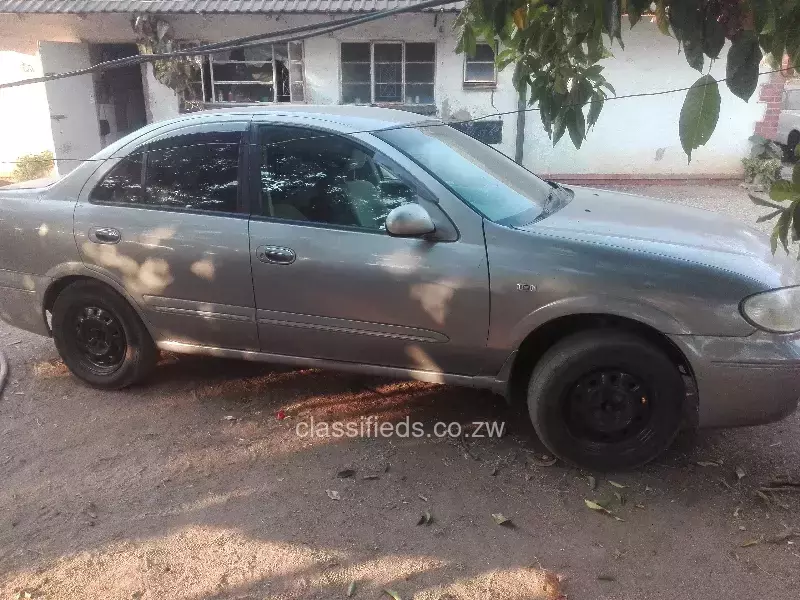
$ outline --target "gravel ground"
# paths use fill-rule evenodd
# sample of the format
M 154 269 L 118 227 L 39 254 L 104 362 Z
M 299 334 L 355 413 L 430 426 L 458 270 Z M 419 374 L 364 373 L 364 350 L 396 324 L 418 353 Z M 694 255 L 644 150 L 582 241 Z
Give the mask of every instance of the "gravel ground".
M 772 537 L 799 526 L 800 493 L 789 491 L 760 496 L 757 489 L 777 479 L 800 479 L 800 414 L 766 427 L 684 434 L 660 460 L 638 471 L 603 477 L 547 461 L 524 416 L 508 410 L 496 396 L 472 390 L 193 357 L 164 356 L 152 382 L 123 392 L 102 392 L 83 386 L 66 372 L 50 341 L 0 325 L 0 345 L 9 357 L 11 374 L 0 409 L 0 598 L 210 599 L 344 599 L 350 582 L 356 581 L 354 598 L 377 598 L 389 587 L 405 600 L 612 599 L 795 599 L 800 585 L 800 539 Z M 428 434 L 435 421 L 505 423 L 503 438 L 334 438 L 297 436 L 297 423 L 341 420 L 358 424 L 369 418 L 393 422 L 407 418 L 424 423 Z M 671 186 L 627 190 L 730 213 L 748 222 L 758 214 L 739 187 Z M 588 509 L 584 500 L 607 501 L 617 519 Z M 491 516 L 500 512 L 512 521 L 499 526 Z M 428 512 L 431 523 L 417 525 Z

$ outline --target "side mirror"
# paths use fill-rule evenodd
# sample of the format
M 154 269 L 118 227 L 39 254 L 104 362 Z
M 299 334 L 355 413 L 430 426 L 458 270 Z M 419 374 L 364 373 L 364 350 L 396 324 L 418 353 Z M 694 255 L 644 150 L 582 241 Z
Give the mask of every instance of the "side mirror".
M 435 225 L 428 212 L 420 204 L 408 203 L 395 208 L 389 212 L 386 218 L 386 229 L 389 234 L 393 236 L 406 237 L 416 237 L 429 234 L 435 232 Z

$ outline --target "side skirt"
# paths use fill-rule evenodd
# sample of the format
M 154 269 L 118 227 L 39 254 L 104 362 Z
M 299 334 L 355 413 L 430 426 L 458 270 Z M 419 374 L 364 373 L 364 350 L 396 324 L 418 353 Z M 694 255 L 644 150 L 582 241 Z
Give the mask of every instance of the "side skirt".
M 236 350 L 171 341 L 161 341 L 156 344 L 162 350 L 183 354 L 205 355 L 217 357 L 287 365 L 306 368 L 316 368 L 365 374 L 401 379 L 410 379 L 424 382 L 455 385 L 490 390 L 501 395 L 505 393 L 506 382 L 490 376 L 472 376 L 442 373 L 438 372 L 331 360 L 283 355 L 241 350 Z

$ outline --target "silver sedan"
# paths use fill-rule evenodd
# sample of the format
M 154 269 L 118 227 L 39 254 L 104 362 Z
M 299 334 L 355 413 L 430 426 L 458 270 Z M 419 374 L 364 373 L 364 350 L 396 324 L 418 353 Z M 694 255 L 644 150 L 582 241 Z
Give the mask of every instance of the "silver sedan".
M 53 185 L 0 188 L 0 317 L 14 326 L 51 337 L 74 375 L 94 386 L 119 389 L 144 379 L 155 366 L 159 349 L 490 388 L 526 406 L 538 434 L 553 453 L 568 461 L 596 469 L 630 468 L 652 459 L 670 444 L 681 426 L 723 427 L 764 423 L 784 418 L 796 407 L 800 391 L 800 273 L 795 260 L 771 254 L 769 239 L 744 225 L 714 214 L 628 195 L 560 185 L 540 179 L 495 150 L 444 124 L 404 112 L 371 108 L 306 106 L 199 113 L 149 126 L 109 146 Z

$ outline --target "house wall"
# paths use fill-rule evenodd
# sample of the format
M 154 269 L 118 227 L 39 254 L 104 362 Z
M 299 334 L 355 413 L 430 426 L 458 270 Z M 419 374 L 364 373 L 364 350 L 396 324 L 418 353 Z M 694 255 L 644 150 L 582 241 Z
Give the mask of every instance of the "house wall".
M 0 89 L 0 177 L 6 177 L 12 173 L 16 165 L 15 161 L 22 155 L 37 153 L 48 150 L 53 151 L 54 147 L 50 126 L 49 108 L 44 83 L 16 88 Z M 0 51 L 0 82 L 14 81 L 23 78 L 42 76 L 41 58 L 37 52 Z
M 678 120 L 685 92 L 642 98 L 621 99 L 607 102 L 600 120 L 580 150 L 575 150 L 566 135 L 554 149 L 535 110 L 526 113 L 524 164 L 536 172 L 566 176 L 680 177 L 689 176 L 739 176 L 742 157 L 748 152 L 748 138 L 764 114 L 764 105 L 758 103 L 756 93 L 748 104 L 737 98 L 721 86 L 722 106 L 718 127 L 707 146 L 695 151 L 689 165 L 679 143 Z M 462 85 L 463 56 L 455 54 L 456 39 L 452 34 L 453 14 L 426 13 L 391 17 L 353 29 L 308 39 L 305 43 L 305 73 L 309 103 L 329 104 L 338 102 L 340 74 L 339 45 L 344 41 L 394 40 L 411 41 L 433 41 L 437 42 L 436 101 L 439 117 L 458 120 L 517 109 L 517 95 L 511 83 L 511 67 L 501 73 L 495 90 L 465 90 Z M 651 23 L 641 23 L 626 34 L 626 49 L 612 48 L 616 56 L 605 61 L 607 78 L 613 83 L 619 95 L 690 86 L 699 76 L 677 52 L 675 39 L 662 36 Z M 0 46 L 23 46 L 43 37 L 68 41 L 129 42 L 133 40 L 129 17 L 122 15 L 94 15 L 83 19 L 67 15 L 43 15 L 21 18 L 10 15 L 0 15 Z M 318 22 L 328 22 L 342 17 L 321 15 L 257 15 L 235 16 L 174 15 L 165 17 L 175 28 L 176 38 L 212 42 Z M 176 115 L 179 106 L 173 92 L 154 79 L 150 67 L 145 67 L 144 86 L 149 120 L 156 120 Z M 503 115 L 503 141 L 497 148 L 513 157 L 517 115 Z M 725 77 L 724 49 L 722 58 L 713 64 L 711 74 L 719 78 Z

